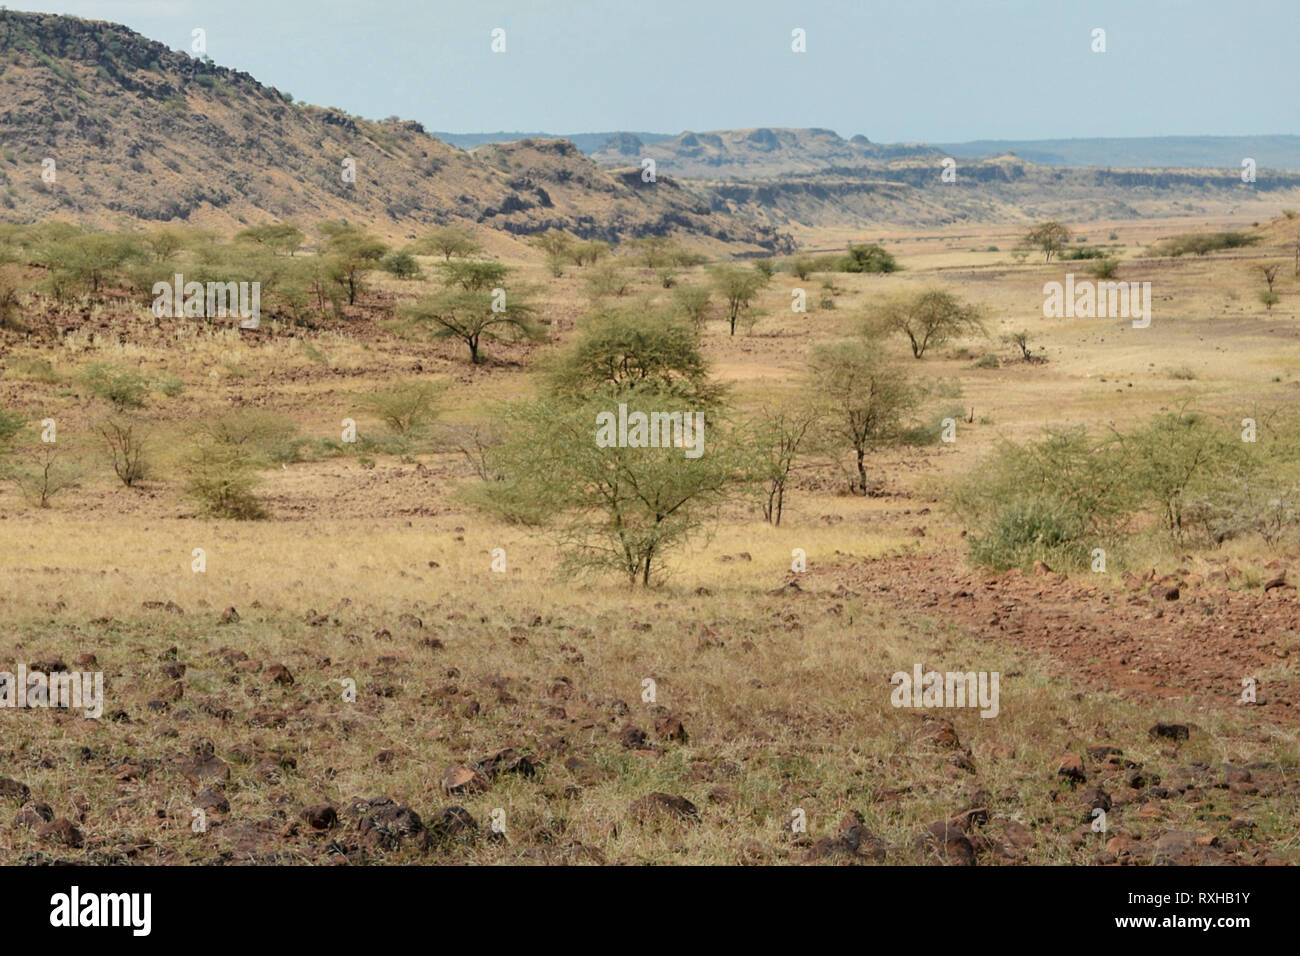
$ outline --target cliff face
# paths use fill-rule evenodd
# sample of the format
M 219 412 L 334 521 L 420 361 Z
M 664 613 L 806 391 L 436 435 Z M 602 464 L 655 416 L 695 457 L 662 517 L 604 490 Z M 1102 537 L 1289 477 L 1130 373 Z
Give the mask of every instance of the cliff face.
M 337 110 L 293 104 L 289 97 L 249 76 L 171 50 L 118 25 L 68 17 L 0 11 L 0 126 L 5 131 L 0 160 L 0 218 L 21 222 L 58 218 L 107 228 L 179 220 L 224 230 L 267 221 L 339 219 L 364 223 L 389 236 L 407 235 L 430 223 L 469 222 L 519 235 L 556 227 L 606 239 L 667 233 L 696 234 L 719 246 L 735 245 L 739 252 L 788 248 L 788 241 L 773 231 L 717 211 L 663 177 L 651 185 L 606 172 L 571 146 L 517 143 L 495 148 L 487 162 L 430 137 L 417 122 L 363 120 Z

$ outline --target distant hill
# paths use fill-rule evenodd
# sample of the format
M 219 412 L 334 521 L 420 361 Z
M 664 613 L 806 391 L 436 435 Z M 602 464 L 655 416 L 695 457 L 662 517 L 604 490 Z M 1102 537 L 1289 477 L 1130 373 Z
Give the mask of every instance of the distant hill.
M 1243 158 L 1253 158 L 1259 168 L 1300 171 L 1300 135 L 1222 136 L 1186 136 L 1044 140 L 981 140 L 957 143 L 877 144 L 859 134 L 846 139 L 827 129 L 760 128 L 672 134 L 633 132 L 566 134 L 562 137 L 544 133 L 436 134 L 439 138 L 468 150 L 485 142 L 502 143 L 528 138 L 565 138 L 604 165 L 621 165 L 649 157 L 671 174 L 696 178 L 762 178 L 885 159 L 932 154 L 971 159 L 990 158 L 1010 153 L 1041 165 L 1081 167 L 1086 166 L 1134 169 L 1161 168 L 1239 168 Z
M 1239 168 L 1243 158 L 1253 158 L 1259 168 L 1300 171 L 1300 135 L 1261 135 L 1236 137 L 1186 136 L 1013 141 L 1009 140 L 981 140 L 962 143 L 936 144 L 936 148 L 956 157 L 980 158 L 1013 152 L 1022 158 L 1046 165 L 1139 168 Z
M 859 135 L 847 140 L 828 129 L 755 128 L 704 132 L 687 132 L 653 143 L 626 133 L 610 139 L 591 156 L 602 165 L 635 163 L 647 158 L 654 159 L 659 170 L 669 175 L 688 178 L 731 179 L 765 178 L 812 172 L 830 167 L 858 165 L 898 158 L 936 154 L 931 148 L 914 144 L 880 146 Z
M 611 241 L 646 235 L 679 234 L 722 253 L 788 249 L 789 239 L 710 206 L 666 175 L 647 188 L 640 177 L 602 169 L 566 141 L 525 141 L 491 148 L 488 158 L 477 158 L 432 137 L 416 122 L 373 122 L 332 109 L 300 105 L 248 75 L 170 50 L 118 24 L 0 10 L 0 219 L 17 222 L 61 219 L 113 229 L 180 220 L 224 231 L 250 224 L 294 220 L 306 226 L 327 218 L 362 223 L 389 237 L 411 235 L 425 225 L 461 222 L 520 236 L 556 227 Z M 354 163 L 354 182 L 343 180 L 348 162 Z M 41 178 L 51 159 L 54 182 Z
M 640 132 L 628 133 L 619 131 L 591 133 L 557 134 L 541 132 L 453 133 L 436 131 L 431 134 L 440 140 L 468 152 L 482 145 L 510 143 L 525 139 L 563 139 L 573 143 L 583 154 L 590 155 L 601 149 L 609 139 L 620 136 L 632 136 L 645 143 L 654 143 L 673 138 L 671 134 Z
M 688 180 L 689 186 L 706 197 L 713 208 L 726 210 L 777 229 L 836 227 L 861 228 L 876 224 L 934 227 L 970 222 L 1020 223 L 1051 218 L 1074 222 L 1152 217 L 1230 214 L 1250 207 L 1255 215 L 1275 215 L 1284 207 L 1300 208 L 1300 172 L 1264 170 L 1253 184 L 1242 183 L 1237 170 L 1068 168 L 1041 165 L 1009 154 L 991 159 L 957 161 L 953 182 L 944 182 L 940 162 L 928 156 L 765 179 Z

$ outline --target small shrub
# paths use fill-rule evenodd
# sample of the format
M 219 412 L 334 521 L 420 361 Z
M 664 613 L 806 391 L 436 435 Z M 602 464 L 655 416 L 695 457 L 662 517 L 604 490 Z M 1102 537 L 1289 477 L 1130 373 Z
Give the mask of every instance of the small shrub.
M 710 304 L 710 292 L 708 288 L 693 286 L 681 286 L 673 290 L 673 302 L 675 310 L 697 327 L 702 326 L 707 318 Z
M 403 250 L 394 250 L 383 256 L 379 261 L 380 268 L 397 278 L 407 280 L 418 278 L 421 273 L 417 260 L 410 252 Z
M 187 493 L 197 501 L 203 514 L 210 517 L 240 520 L 251 520 L 265 516 L 264 509 L 253 493 L 258 482 L 255 459 L 249 447 L 230 444 L 209 439 L 201 442 L 192 449 L 184 465 Z
M 1106 257 L 1097 260 L 1093 265 L 1089 267 L 1088 272 L 1097 279 L 1110 279 L 1115 277 L 1117 273 L 1119 264 L 1119 260 L 1112 257 Z
M 119 366 L 94 363 L 83 370 L 82 377 L 86 387 L 95 397 L 109 401 L 119 410 L 142 408 L 149 390 L 147 381 L 138 371 Z
M 239 408 L 203 418 L 198 427 L 200 434 L 209 441 L 243 450 L 254 463 L 260 465 L 281 464 L 298 460 L 298 449 L 304 442 L 295 425 L 280 414 L 270 410 L 254 408 Z
M 23 414 L 0 407 L 0 451 L 2 451 L 22 433 L 26 426 L 26 421 Z
M 444 385 L 428 381 L 411 381 L 398 383 L 378 389 L 361 398 L 359 405 L 382 420 L 393 433 L 404 436 L 432 422 L 438 415 L 438 401 L 444 390 Z
M 24 498 L 30 503 L 41 508 L 48 508 L 51 499 L 69 488 L 76 487 L 81 477 L 81 471 L 77 464 L 69 459 L 62 445 L 54 442 L 38 442 L 16 451 L 13 457 L 4 467 L 3 477 L 15 485 Z
M 152 389 L 168 398 L 174 398 L 179 396 L 184 391 L 185 385 L 184 381 L 179 377 L 169 374 L 165 374 L 154 381 Z
M 129 418 L 109 418 L 101 423 L 98 430 L 106 445 L 115 474 L 128 489 L 145 476 L 145 435 L 139 423 Z
M 59 376 L 50 361 L 33 356 L 11 356 L 7 363 L 9 372 L 11 376 L 29 381 L 38 382 L 45 384 L 58 384 Z

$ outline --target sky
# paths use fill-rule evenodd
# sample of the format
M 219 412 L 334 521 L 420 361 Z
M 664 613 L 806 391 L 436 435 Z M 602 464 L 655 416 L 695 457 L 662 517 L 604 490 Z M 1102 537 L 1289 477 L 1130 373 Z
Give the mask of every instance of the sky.
M 969 140 L 1296 133 L 1295 64 L 1300 58 L 1300 2 L 1293 0 L 606 0 L 29 0 L 8 6 L 119 22 L 172 48 L 190 52 L 194 28 L 204 29 L 207 54 L 220 65 L 239 69 L 304 101 L 372 118 L 396 115 L 448 132 L 544 131 L 558 134 L 626 130 L 668 133 L 762 126 L 821 127 L 882 142 L 957 142 Z M 791 50 L 795 29 L 805 30 L 806 53 Z M 495 29 L 504 30 L 505 52 L 491 50 Z M 1095 29 L 1105 30 L 1105 52 L 1093 52 Z

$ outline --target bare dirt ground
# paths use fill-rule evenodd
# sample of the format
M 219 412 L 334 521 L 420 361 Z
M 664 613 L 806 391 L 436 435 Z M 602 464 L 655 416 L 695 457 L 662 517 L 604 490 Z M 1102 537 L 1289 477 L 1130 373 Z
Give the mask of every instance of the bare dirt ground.
M 1142 575 L 1125 574 L 1124 589 L 1042 569 L 1028 577 L 1017 569 L 997 575 L 972 570 L 958 552 L 946 550 L 884 558 L 867 564 L 809 572 L 813 578 L 828 578 L 900 610 L 913 609 L 959 622 L 971 636 L 982 642 L 1011 644 L 1038 652 L 1054 671 L 1071 676 L 1083 685 L 1149 702 L 1188 698 L 1198 707 L 1226 711 L 1250 707 L 1265 708 L 1250 718 L 1289 725 L 1300 723 L 1300 679 L 1284 664 L 1300 651 L 1300 607 L 1295 586 L 1286 583 L 1286 564 L 1275 560 L 1266 590 L 1242 591 L 1207 583 L 1206 576 L 1186 570 L 1158 577 L 1154 568 Z M 1236 582 L 1243 572 L 1225 560 L 1209 576 Z M 1257 682 L 1254 704 L 1242 704 L 1243 679 Z

